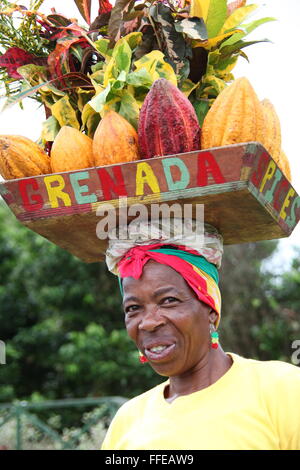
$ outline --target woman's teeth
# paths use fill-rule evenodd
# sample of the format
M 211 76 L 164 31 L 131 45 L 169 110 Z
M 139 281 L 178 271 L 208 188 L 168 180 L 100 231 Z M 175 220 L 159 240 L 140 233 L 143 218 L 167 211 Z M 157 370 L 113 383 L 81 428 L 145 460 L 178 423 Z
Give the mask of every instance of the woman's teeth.
M 151 352 L 158 353 L 162 352 L 163 350 L 167 348 L 167 346 L 162 346 L 163 345 L 159 346 L 156 346 L 150 349 Z

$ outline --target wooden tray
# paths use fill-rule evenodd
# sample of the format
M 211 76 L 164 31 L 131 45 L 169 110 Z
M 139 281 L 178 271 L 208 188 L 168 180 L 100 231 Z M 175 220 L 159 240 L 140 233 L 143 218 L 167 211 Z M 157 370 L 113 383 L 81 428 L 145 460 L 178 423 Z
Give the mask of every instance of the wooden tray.
M 12 180 L 0 183 L 0 193 L 14 214 L 21 223 L 86 262 L 94 262 L 103 260 L 107 241 L 99 239 L 96 234 L 96 227 L 101 217 L 95 212 L 109 202 L 111 209 L 119 206 L 120 198 L 129 207 L 138 203 L 147 205 L 165 203 L 169 205 L 176 203 L 185 204 L 204 204 L 205 221 L 216 227 L 223 236 L 225 244 L 232 244 L 286 237 L 290 235 L 300 219 L 300 198 L 263 146 L 255 142 L 156 158 L 121 164 Z

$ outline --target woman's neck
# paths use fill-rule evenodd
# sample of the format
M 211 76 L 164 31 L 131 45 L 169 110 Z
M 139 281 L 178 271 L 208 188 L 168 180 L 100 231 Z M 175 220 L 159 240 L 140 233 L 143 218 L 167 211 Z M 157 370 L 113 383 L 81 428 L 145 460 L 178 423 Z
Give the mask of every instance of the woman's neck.
M 169 402 L 171 402 L 180 396 L 190 394 L 201 390 L 208 387 L 214 383 L 224 375 L 228 371 L 232 364 L 232 360 L 223 350 L 220 346 L 217 350 L 210 349 L 204 357 L 190 370 L 178 376 L 172 376 L 169 380 L 170 384 L 165 390 L 165 399 Z

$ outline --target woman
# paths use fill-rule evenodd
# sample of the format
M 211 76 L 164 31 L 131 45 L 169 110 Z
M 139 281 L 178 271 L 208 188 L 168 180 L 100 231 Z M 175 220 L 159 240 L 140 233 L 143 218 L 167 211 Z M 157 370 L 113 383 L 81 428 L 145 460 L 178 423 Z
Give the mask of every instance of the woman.
M 245 358 L 233 353 L 225 353 L 218 342 L 217 328 L 220 320 L 220 298 L 217 267 L 221 261 L 222 248 L 220 236 L 210 227 L 201 247 L 193 245 L 191 236 L 178 237 L 175 232 L 171 237 L 158 236 L 151 240 L 142 240 L 143 231 L 150 226 L 141 224 L 134 232 L 133 239 L 126 241 L 112 240 L 106 257 L 109 268 L 119 276 L 127 331 L 142 355 L 142 360 L 147 361 L 154 370 L 168 380 L 126 403 L 120 408 L 112 422 L 102 446 L 102 450 L 145 449 L 159 450 L 168 449 L 192 450 L 201 449 L 230 449 L 234 450 L 251 449 L 300 449 L 300 370 L 295 366 L 279 361 L 259 361 Z

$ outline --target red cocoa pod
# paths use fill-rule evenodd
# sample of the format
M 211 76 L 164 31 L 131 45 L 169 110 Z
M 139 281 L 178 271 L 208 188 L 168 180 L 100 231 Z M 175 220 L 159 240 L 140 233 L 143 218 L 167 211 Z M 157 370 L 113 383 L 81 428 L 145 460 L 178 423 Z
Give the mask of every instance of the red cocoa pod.
M 162 78 L 155 81 L 147 95 L 140 111 L 138 131 L 138 137 L 140 154 L 141 158 L 145 159 L 157 156 L 168 155 L 200 150 L 200 138 L 201 132 L 196 113 L 191 103 L 180 90 L 166 79 Z

